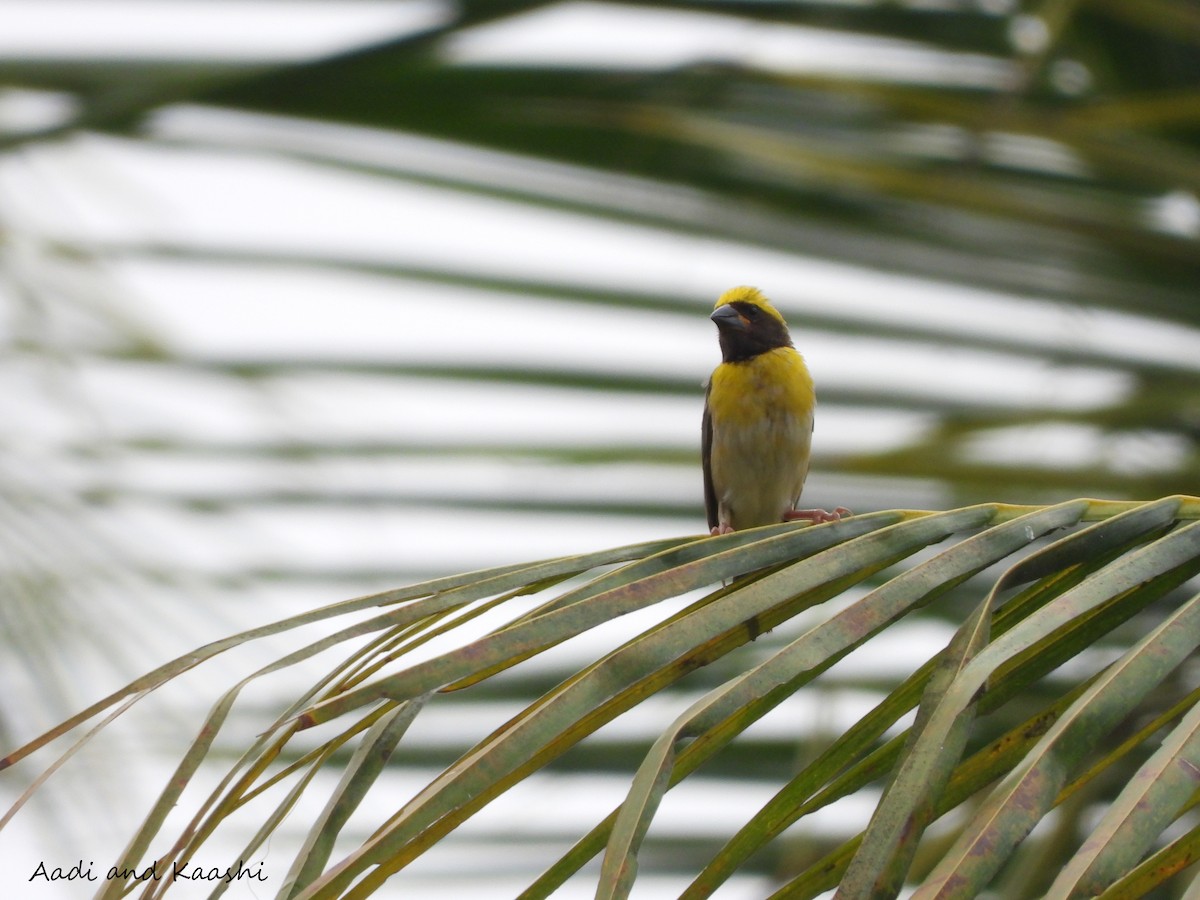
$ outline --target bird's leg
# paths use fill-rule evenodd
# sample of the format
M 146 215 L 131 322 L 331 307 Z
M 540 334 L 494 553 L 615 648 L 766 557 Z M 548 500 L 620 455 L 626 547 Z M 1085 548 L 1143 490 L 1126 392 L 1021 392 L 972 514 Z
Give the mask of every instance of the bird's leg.
M 783 516 L 784 521 L 805 520 L 815 524 L 837 521 L 844 517 L 852 515 L 851 511 L 844 507 L 838 507 L 831 512 L 821 509 L 796 509 L 788 510 Z
M 714 536 L 731 533 L 735 530 L 727 523 L 723 522 L 717 526 L 713 526 L 710 532 L 710 536 Z

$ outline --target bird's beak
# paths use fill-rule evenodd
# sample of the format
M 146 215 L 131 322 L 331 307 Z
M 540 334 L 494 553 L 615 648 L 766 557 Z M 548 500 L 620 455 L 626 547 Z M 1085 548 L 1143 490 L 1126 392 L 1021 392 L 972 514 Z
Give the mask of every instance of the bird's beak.
M 731 304 L 726 304 L 719 307 L 711 313 L 710 318 L 717 325 L 719 329 L 730 328 L 737 330 L 745 330 L 748 325 L 747 320 Z

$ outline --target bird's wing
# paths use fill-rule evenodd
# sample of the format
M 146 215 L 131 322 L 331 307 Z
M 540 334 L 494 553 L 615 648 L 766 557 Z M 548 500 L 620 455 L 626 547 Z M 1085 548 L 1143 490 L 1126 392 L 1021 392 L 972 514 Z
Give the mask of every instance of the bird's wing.
M 718 503 L 712 477 L 712 470 L 711 461 L 713 437 L 712 426 L 712 418 L 708 402 L 711 389 L 711 382 L 706 388 L 705 401 L 702 422 L 702 462 L 705 504 L 709 529 L 718 526 Z

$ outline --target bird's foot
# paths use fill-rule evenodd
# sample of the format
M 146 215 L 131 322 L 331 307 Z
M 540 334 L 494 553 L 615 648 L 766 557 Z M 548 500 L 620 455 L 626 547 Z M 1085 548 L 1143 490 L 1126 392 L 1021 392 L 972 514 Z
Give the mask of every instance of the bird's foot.
M 735 530 L 727 523 L 722 523 L 717 526 L 713 526 L 710 532 L 710 536 L 714 536 L 731 533 Z
M 852 516 L 852 512 L 844 507 L 837 507 L 833 512 L 822 509 L 795 509 L 787 511 L 784 516 L 784 521 L 806 520 L 813 524 L 818 524 L 837 521 L 844 517 Z

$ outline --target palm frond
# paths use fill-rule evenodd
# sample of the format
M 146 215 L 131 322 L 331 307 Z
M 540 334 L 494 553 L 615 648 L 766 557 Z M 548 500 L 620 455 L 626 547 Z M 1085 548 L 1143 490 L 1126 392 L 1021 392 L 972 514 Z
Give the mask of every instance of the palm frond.
M 1130 874 L 1184 809 L 1194 727 L 1187 692 L 1171 678 L 1200 640 L 1200 600 L 1184 586 L 1200 572 L 1200 500 L 1176 496 L 1149 504 L 1078 500 L 1042 508 L 984 505 L 943 512 L 879 512 L 817 527 L 773 526 L 715 538 L 664 541 L 448 578 L 337 604 L 205 646 L 143 677 L 5 758 L 6 767 L 123 702 L 139 698 L 226 650 L 319 621 L 340 626 L 315 642 L 300 645 L 223 693 L 117 866 L 130 872 L 191 861 L 248 804 L 275 803 L 237 859 L 251 859 L 265 841 L 286 841 L 282 825 L 301 800 L 319 792 L 325 809 L 301 835 L 284 897 L 369 896 L 507 792 L 546 774 L 591 735 L 655 696 L 676 697 L 704 669 L 718 674 L 643 753 L 621 805 L 527 888 L 524 897 L 547 897 L 603 849 L 598 896 L 628 896 L 645 846 L 653 847 L 655 814 L 669 790 L 689 785 L 715 756 L 737 752 L 754 724 L 813 687 L 841 660 L 931 604 L 961 622 L 950 642 L 843 734 L 830 740 L 699 868 L 684 896 L 703 897 L 783 840 L 783 832 L 849 795 L 871 797 L 887 782 L 865 829 L 782 883 L 776 896 L 811 897 L 835 885 L 845 896 L 893 896 L 908 882 L 932 822 L 957 819 L 957 838 L 916 882 L 919 896 L 982 891 L 1016 857 L 1025 837 L 1084 782 L 1106 781 L 1107 814 L 1054 884 L 1066 897 L 1079 880 L 1095 892 Z M 553 647 L 639 612 L 653 612 L 657 623 L 629 635 L 489 732 L 408 798 L 366 804 L 425 713 L 519 676 Z M 206 796 L 199 775 L 224 769 L 221 736 L 244 688 L 345 645 L 351 652 L 282 708 L 258 710 L 254 738 Z M 1096 758 L 1101 736 L 1149 719 L 1118 751 Z M 165 819 L 180 803 L 194 811 L 174 840 Z M 1139 637 L 1121 630 L 1135 615 L 1155 623 Z M 479 617 L 497 613 L 503 621 L 478 634 Z M 1174 730 L 1160 750 L 1148 746 L 1162 727 Z M 119 897 L 130 887 L 118 878 L 101 895 Z M 368 809 L 380 817 L 348 827 Z M 1133 847 L 1122 836 L 1132 828 L 1141 836 Z

